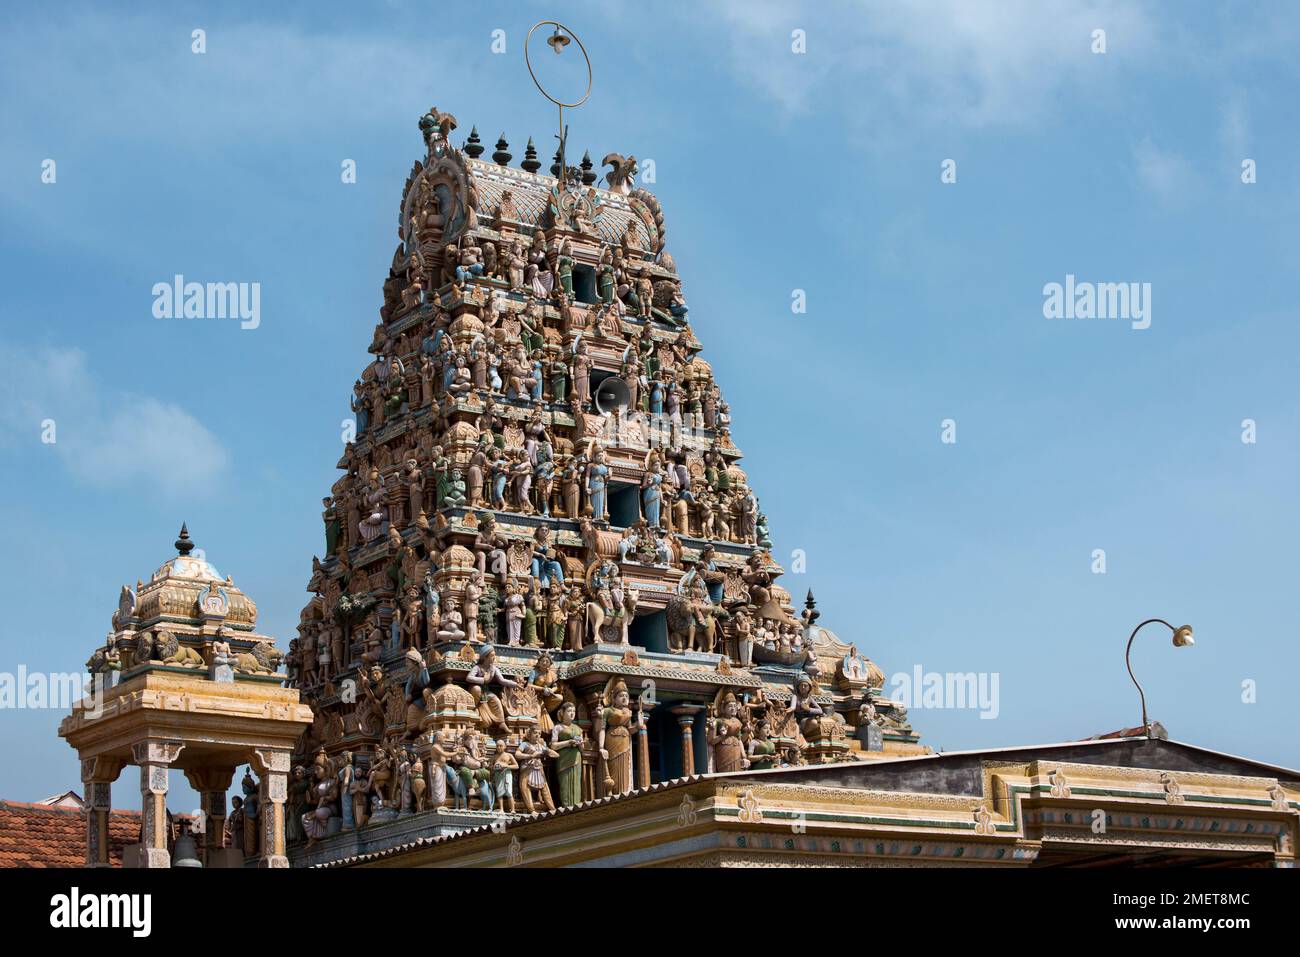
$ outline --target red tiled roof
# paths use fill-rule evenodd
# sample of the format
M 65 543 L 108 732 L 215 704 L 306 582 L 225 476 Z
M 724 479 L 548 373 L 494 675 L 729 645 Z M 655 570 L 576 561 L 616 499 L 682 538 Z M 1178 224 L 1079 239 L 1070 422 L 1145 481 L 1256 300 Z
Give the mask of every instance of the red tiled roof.
M 0 867 L 82 867 L 85 863 L 86 834 L 85 813 L 79 809 L 20 802 L 0 801 Z M 109 817 L 109 858 L 113 866 L 121 867 L 124 846 L 139 841 L 140 813 L 136 811 L 113 810 Z

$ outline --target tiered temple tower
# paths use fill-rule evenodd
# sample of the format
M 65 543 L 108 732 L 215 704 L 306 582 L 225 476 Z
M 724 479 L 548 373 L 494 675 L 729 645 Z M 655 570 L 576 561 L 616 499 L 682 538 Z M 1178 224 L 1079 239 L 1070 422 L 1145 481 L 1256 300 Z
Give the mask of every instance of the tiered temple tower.
M 766 520 L 731 434 L 729 409 L 694 331 L 658 199 L 635 184 L 636 160 L 609 153 L 603 189 L 589 160 L 545 176 L 530 142 L 521 168 L 512 167 L 504 136 L 488 161 L 476 130 L 455 149 L 453 116 L 433 108 L 419 120 L 427 155 L 410 170 L 398 210 L 398 237 L 366 363 L 353 389 L 357 431 L 338 464 L 343 473 L 324 502 L 325 554 L 314 561 L 307 604 L 288 659 L 290 678 L 316 712 L 297 759 L 307 768 L 308 831 L 326 833 L 435 806 L 496 812 L 543 797 L 529 782 L 546 781 L 550 801 L 573 804 L 692 773 L 847 760 L 922 751 L 901 707 L 880 696 L 881 670 L 821 625 L 811 593 L 797 613 L 772 554 Z

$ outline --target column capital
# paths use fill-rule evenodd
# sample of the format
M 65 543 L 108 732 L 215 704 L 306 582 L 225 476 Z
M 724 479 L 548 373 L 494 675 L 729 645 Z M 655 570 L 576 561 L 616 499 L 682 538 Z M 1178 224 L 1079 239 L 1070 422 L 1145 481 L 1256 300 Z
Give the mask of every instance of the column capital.
M 286 774 L 290 771 L 291 759 L 291 752 L 286 749 L 256 748 L 251 751 L 249 762 L 259 777 L 269 774 Z
M 178 741 L 149 739 L 132 745 L 133 762 L 139 765 L 154 764 L 171 764 L 175 762 L 185 747 L 185 743 Z
M 120 774 L 125 762 L 121 759 L 104 756 L 81 759 L 81 779 L 84 784 L 97 783 L 110 784 L 115 781 Z
M 702 706 L 696 705 L 680 705 L 670 708 L 671 712 L 676 716 L 679 724 L 684 730 L 688 730 L 693 727 L 694 720 L 697 714 L 702 710 Z
M 235 771 L 235 767 L 205 766 L 196 768 L 188 768 L 184 770 L 185 777 L 195 791 L 201 793 L 218 791 L 223 793 L 229 790 Z

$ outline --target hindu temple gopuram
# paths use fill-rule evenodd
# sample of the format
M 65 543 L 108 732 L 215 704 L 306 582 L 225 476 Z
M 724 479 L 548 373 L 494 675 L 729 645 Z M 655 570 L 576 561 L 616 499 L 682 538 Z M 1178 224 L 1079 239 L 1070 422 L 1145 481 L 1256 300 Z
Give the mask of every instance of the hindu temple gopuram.
M 793 595 L 731 428 L 732 411 L 706 357 L 689 306 L 690 264 L 673 261 L 669 212 L 636 180 L 637 160 L 610 151 L 599 170 L 588 154 L 571 166 L 562 149 L 547 170 L 530 140 L 517 166 L 503 135 L 489 154 L 476 129 L 454 146 L 457 119 L 435 107 L 418 119 L 424 150 L 401 189 L 395 247 L 367 354 L 359 353 L 351 401 L 357 426 L 322 502 L 320 552 L 311 560 L 297 634 L 281 648 L 257 632 L 255 604 L 194 551 L 187 528 L 150 581 L 123 588 L 110 635 L 89 666 L 108 685 L 102 714 L 78 708 L 60 730 L 83 759 L 89 864 L 107 862 L 109 787 L 125 764 L 139 764 L 145 804 L 139 862 L 316 866 L 383 864 L 1066 864 L 1084 855 L 1293 864 L 1300 783 L 1293 772 L 1169 741 L 1151 729 L 1066 744 L 938 755 L 920 742 L 903 707 L 883 692 L 883 671 L 852 642 L 856 623 L 827 628 L 806 585 Z M 166 768 L 181 768 L 204 796 L 207 825 L 181 843 L 166 825 Z M 1093 808 L 1108 814 L 1110 838 L 1098 838 Z M 240 794 L 227 808 L 226 789 L 238 779 Z
M 654 195 L 635 184 L 636 160 L 610 153 L 602 186 L 591 161 L 544 173 L 531 145 L 517 168 L 503 140 L 489 159 L 475 132 L 458 150 L 449 141 L 456 119 L 433 108 L 419 120 L 427 153 L 411 170 L 396 213 L 400 241 L 383 287 L 383 306 L 353 391 L 358 433 L 338 464 L 342 474 L 324 501 L 324 550 L 313 566 L 299 632 L 288 653 L 290 679 L 316 715 L 296 758 L 309 839 L 430 809 L 494 813 L 569 807 L 695 773 L 858 760 L 872 754 L 911 754 L 921 750 L 902 709 L 880 695 L 881 670 L 821 625 L 811 592 L 797 609 L 772 556 L 767 522 L 730 431 L 730 410 L 692 326 L 682 279 L 667 246 L 668 218 Z

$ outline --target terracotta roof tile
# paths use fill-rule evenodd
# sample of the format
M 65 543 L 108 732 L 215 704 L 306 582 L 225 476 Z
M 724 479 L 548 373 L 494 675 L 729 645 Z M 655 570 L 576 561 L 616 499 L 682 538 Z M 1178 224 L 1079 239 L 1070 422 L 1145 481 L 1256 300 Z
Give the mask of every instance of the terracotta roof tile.
M 0 867 L 81 867 L 85 861 L 85 813 L 77 809 L 17 802 L 0 801 Z M 122 866 L 123 847 L 139 840 L 140 816 L 138 811 L 110 811 L 109 826 L 109 855 L 112 866 Z

